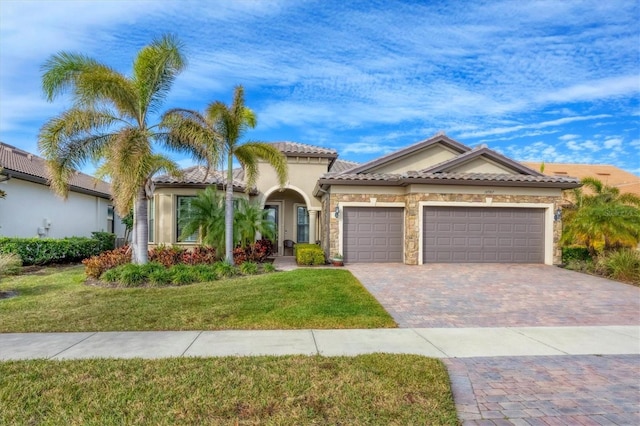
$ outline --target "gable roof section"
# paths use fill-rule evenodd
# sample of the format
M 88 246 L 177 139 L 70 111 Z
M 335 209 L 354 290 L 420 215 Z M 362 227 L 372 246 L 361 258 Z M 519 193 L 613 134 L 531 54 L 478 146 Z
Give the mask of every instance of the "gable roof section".
M 0 142 L 0 165 L 3 169 L 2 174 L 14 178 L 45 185 L 49 184 L 49 176 L 46 166 L 46 160 L 40 157 L 10 145 Z M 69 183 L 69 190 L 75 192 L 96 196 L 107 199 L 111 199 L 110 185 L 89 175 L 76 171 L 72 176 Z
M 364 164 L 348 169 L 335 169 L 321 177 L 318 183 L 320 188 L 325 189 L 332 185 L 382 185 L 405 186 L 412 184 L 473 185 L 490 186 L 524 186 L 568 189 L 580 186 L 578 179 L 567 176 L 546 176 L 484 146 L 473 149 L 454 141 L 443 134 L 439 134 L 431 138 Z M 396 160 L 401 157 L 411 155 L 422 149 L 440 142 L 460 153 L 457 156 L 419 171 L 408 171 L 400 173 L 367 173 L 367 171 Z M 488 162 L 497 164 L 513 172 L 496 173 L 476 172 L 456 172 L 456 168 L 478 159 L 482 159 Z
M 213 185 L 220 189 L 224 189 L 226 182 L 226 171 L 211 170 L 207 173 L 205 166 L 197 165 L 182 170 L 183 175 L 177 178 L 167 174 L 157 176 L 152 179 L 156 187 L 177 186 L 181 186 L 199 188 L 203 188 Z M 244 171 L 241 167 L 233 170 L 233 188 L 235 192 L 247 192 L 247 187 L 244 181 Z M 255 189 L 252 189 L 250 193 L 255 193 Z
M 430 173 L 451 172 L 458 166 L 460 166 L 480 157 L 490 160 L 503 166 L 519 174 L 538 176 L 543 176 L 543 174 L 536 171 L 507 157 L 492 150 L 485 146 L 481 146 L 465 153 L 459 155 L 451 159 L 422 170 L 421 172 Z
M 349 170 L 350 173 L 366 173 L 367 171 L 384 164 L 392 162 L 399 159 L 399 158 L 411 155 L 418 151 L 439 143 L 459 153 L 463 153 L 471 150 L 472 149 L 450 138 L 443 133 L 438 133 L 433 137 L 416 143 L 407 147 L 383 156 L 353 168 L 354 169 Z

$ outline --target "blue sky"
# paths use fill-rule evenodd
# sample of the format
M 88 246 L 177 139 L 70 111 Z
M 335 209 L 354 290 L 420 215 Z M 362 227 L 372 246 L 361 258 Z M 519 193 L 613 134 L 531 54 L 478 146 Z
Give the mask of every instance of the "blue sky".
M 257 113 L 258 127 L 246 135 L 249 139 L 266 141 L 287 140 L 333 148 L 346 160 L 365 161 L 426 138 L 440 131 L 469 146 L 484 144 L 517 160 L 612 164 L 640 175 L 640 2 L 632 0 L 562 1 L 331 1 L 25 1 L 3 0 L 0 4 L 0 141 L 37 153 L 37 133 L 44 122 L 69 106 L 63 98 L 47 104 L 40 89 L 41 66 L 54 52 L 71 51 L 90 55 L 128 75 L 135 53 L 154 37 L 170 31 L 184 43 L 189 66 L 178 78 L 164 106 L 202 110 L 211 100 L 230 102 L 234 85 L 245 85 L 247 105 Z M 191 164 L 188 159 L 175 157 L 184 166 Z

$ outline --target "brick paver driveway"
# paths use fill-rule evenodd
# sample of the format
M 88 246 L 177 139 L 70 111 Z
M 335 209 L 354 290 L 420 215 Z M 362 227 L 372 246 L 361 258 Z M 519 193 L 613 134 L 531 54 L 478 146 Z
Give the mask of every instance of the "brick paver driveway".
M 548 326 L 640 325 L 640 288 L 544 265 L 452 264 L 413 266 L 398 264 L 354 264 L 347 267 L 382 304 L 401 327 L 485 327 Z M 640 425 L 640 356 L 636 355 L 537 356 L 445 359 L 450 376 L 458 414 L 464 425 Z
M 346 266 L 363 284 L 394 318 L 400 327 L 491 327 L 538 326 L 636 325 L 640 324 L 640 288 L 551 266 L 541 265 L 497 264 L 438 264 L 415 266 L 400 264 L 353 264 Z

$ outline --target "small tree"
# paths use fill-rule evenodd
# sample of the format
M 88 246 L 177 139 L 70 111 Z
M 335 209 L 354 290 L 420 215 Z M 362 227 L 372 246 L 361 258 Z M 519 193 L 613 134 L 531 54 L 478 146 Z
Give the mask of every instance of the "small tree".
M 565 244 L 577 244 L 586 246 L 591 254 L 595 255 L 602 250 L 608 250 L 621 247 L 635 247 L 640 241 L 640 197 L 630 194 L 621 194 L 618 188 L 606 185 L 596 178 L 587 177 L 582 180 L 583 187 L 574 189 L 571 194 L 571 206 L 565 209 L 563 220 L 563 234 L 561 242 Z M 591 194 L 585 193 L 584 188 L 591 189 Z

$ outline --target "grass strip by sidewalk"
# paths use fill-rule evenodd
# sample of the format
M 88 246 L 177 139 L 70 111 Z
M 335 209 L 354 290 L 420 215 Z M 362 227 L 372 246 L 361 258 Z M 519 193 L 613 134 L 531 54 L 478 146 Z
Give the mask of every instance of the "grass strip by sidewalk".
M 0 362 L 0 424 L 78 425 L 83 424 L 119 425 L 124 424 L 158 425 L 181 424 L 189 425 L 212 424 L 276 424 L 280 425 L 325 424 L 367 425 L 372 424 L 405 425 L 409 424 L 458 425 L 447 373 L 441 361 L 413 355 L 372 354 L 355 357 L 263 357 L 179 358 L 156 360 L 107 360 L 51 361 L 41 360 Z
M 145 330 L 208 330 L 231 329 L 376 328 L 395 327 L 393 319 L 349 271 L 329 269 L 302 269 L 177 287 L 157 288 L 104 288 L 84 285 L 85 277 L 82 266 L 62 269 L 49 268 L 37 273 L 4 278 L 0 284 L 0 290 L 17 291 L 18 297 L 0 300 L 0 332 L 140 331 Z

